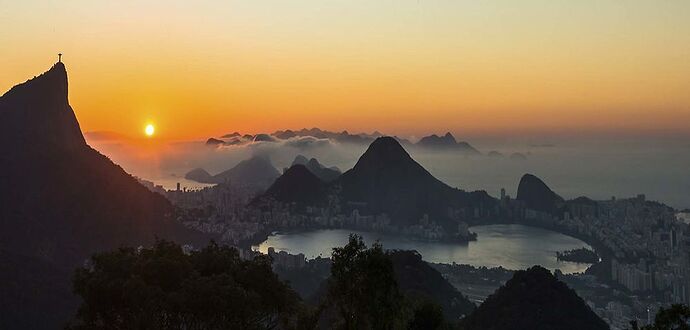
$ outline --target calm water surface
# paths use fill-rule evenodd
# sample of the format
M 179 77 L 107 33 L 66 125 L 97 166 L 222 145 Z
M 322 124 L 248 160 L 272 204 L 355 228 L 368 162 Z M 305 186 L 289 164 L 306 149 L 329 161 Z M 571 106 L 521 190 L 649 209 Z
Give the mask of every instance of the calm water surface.
M 478 233 L 478 240 L 467 244 L 436 242 L 424 242 L 385 234 L 339 229 L 279 234 L 268 237 L 266 241 L 254 248 L 266 254 L 269 247 L 295 254 L 303 253 L 310 259 L 318 256 L 329 257 L 333 247 L 342 246 L 347 243 L 349 233 L 360 234 L 368 245 L 378 239 L 386 249 L 394 249 L 417 250 L 426 261 L 440 263 L 454 263 L 493 267 L 502 266 L 508 269 L 524 269 L 537 264 L 552 270 L 559 269 L 565 273 L 584 272 L 589 265 L 557 261 L 555 252 L 584 247 L 592 248 L 581 240 L 552 231 L 533 227 L 512 224 L 510 225 L 488 225 L 471 227 L 471 231 Z

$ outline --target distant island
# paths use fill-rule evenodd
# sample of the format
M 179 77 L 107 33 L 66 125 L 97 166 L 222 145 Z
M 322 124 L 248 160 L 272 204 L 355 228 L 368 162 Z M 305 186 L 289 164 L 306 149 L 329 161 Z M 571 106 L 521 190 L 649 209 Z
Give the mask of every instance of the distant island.
M 600 258 L 595 252 L 589 249 L 582 247 L 584 248 L 574 249 L 570 250 L 561 252 L 556 252 L 557 259 L 561 261 L 566 261 L 580 263 L 591 263 L 593 264 L 599 262 Z
M 377 131 L 370 134 L 366 133 L 350 133 L 345 130 L 341 132 L 336 132 L 320 129 L 315 127 L 310 129 L 305 128 L 298 130 L 279 130 L 269 134 L 264 133 L 256 134 L 241 134 L 237 132 L 223 135 L 218 138 L 214 137 L 208 138 L 205 145 L 211 147 L 217 147 L 241 145 L 258 142 L 269 142 L 292 141 L 302 139 L 321 140 L 329 140 L 336 143 L 345 144 L 368 145 L 378 138 L 385 135 Z M 422 150 L 439 151 L 451 151 L 467 155 L 482 155 L 480 151 L 465 141 L 459 141 L 449 132 L 441 136 L 434 134 L 422 137 L 416 142 L 397 136 L 391 136 L 403 146 L 415 148 Z M 303 148 L 310 145 L 306 140 L 301 143 L 296 143 L 292 146 Z

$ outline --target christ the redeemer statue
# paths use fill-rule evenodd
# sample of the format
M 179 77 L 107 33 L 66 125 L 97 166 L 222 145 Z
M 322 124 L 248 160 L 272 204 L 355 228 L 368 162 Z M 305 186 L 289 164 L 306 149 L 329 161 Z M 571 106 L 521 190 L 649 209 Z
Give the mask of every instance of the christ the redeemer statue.
M 62 53 L 59 53 L 58 55 L 59 57 L 58 62 L 62 63 L 61 62 L 61 59 Z

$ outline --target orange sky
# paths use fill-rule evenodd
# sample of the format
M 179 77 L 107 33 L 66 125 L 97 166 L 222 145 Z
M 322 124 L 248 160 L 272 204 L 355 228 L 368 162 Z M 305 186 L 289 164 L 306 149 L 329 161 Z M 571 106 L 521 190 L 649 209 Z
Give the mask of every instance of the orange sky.
M 0 91 L 48 69 L 62 51 L 70 78 L 70 100 L 84 131 L 112 131 L 140 137 L 147 122 L 155 122 L 157 137 L 169 139 L 201 138 L 233 131 L 255 133 L 287 128 L 318 127 L 335 130 L 374 131 L 406 135 L 451 131 L 459 136 L 470 135 L 588 132 L 633 132 L 690 133 L 690 1 L 458 1 L 362 1 L 197 1 L 39 1 L 6 2 L 0 9 Z

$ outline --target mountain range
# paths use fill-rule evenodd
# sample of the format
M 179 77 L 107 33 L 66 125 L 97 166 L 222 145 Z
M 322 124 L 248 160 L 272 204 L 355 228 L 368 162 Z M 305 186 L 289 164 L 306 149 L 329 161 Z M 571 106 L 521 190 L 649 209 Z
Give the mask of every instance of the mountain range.
M 564 283 L 560 281 L 546 269 L 538 265 L 526 270 L 516 271 L 511 279 L 490 296 L 472 313 L 462 320 L 462 329 L 473 330 L 501 330 L 506 329 L 521 330 L 542 329 L 575 330 L 579 329 L 602 330 L 610 329 L 608 325 L 592 311 L 586 303 L 571 289 Z
M 296 138 L 304 138 L 327 139 L 339 143 L 367 145 L 371 143 L 377 138 L 384 136 L 383 134 L 377 131 L 370 134 L 364 133 L 351 134 L 347 131 L 337 132 L 322 130 L 318 128 L 305 129 L 305 128 L 300 130 L 280 130 L 276 131 L 271 134 L 258 134 L 254 135 L 248 134 L 242 135 L 237 132 L 226 134 L 218 138 L 211 137 L 207 140 L 206 145 L 214 147 L 226 145 L 240 145 L 252 142 L 276 142 Z M 477 155 L 482 153 L 468 143 L 463 141 L 458 142 L 449 131 L 445 135 L 441 136 L 434 134 L 423 137 L 415 143 L 407 139 L 395 136 L 393 138 L 406 147 L 417 148 L 424 150 L 445 151 L 451 151 L 469 155 Z
M 425 215 L 452 230 L 456 229 L 449 213 L 449 209 L 463 209 L 470 210 L 493 207 L 498 202 L 484 191 L 466 192 L 449 186 L 437 179 L 412 158 L 395 138 L 383 136 L 373 141 L 351 170 L 347 171 L 329 183 L 319 180 L 330 191 L 339 191 L 338 196 L 344 211 L 349 212 L 356 209 L 362 214 L 378 215 L 383 213 L 387 214 L 394 224 L 403 225 L 416 224 Z M 304 187 L 300 187 L 296 178 L 286 182 L 295 182 L 292 186 L 282 185 L 281 191 L 294 190 L 281 195 L 287 199 L 277 199 L 283 202 L 292 202 L 289 198 L 296 199 L 299 194 L 305 194 Z M 293 176 L 295 172 L 287 171 L 283 176 Z M 319 191 L 323 191 L 322 185 L 313 184 Z M 313 202 L 326 202 L 324 197 Z M 308 195 L 318 195 L 313 192 Z
M 393 137 L 382 136 L 374 140 L 360 157 L 353 168 L 339 175 L 335 173 L 325 177 L 321 172 L 326 168 L 315 159 L 308 160 L 302 156 L 297 156 L 291 169 L 297 165 L 303 165 L 313 176 L 309 176 L 301 171 L 285 171 L 279 188 L 280 194 L 272 193 L 272 199 L 287 203 L 297 202 L 301 205 L 309 202 L 313 206 L 325 206 L 328 200 L 322 193 L 336 194 L 340 203 L 340 210 L 348 213 L 357 210 L 363 215 L 373 215 L 386 214 L 391 220 L 391 224 L 404 226 L 418 223 L 421 218 L 425 215 L 452 231 L 457 219 L 470 219 L 475 222 L 485 216 L 491 216 L 491 211 L 497 207 L 498 201 L 483 191 L 468 192 L 449 186 L 436 178 L 412 158 L 398 140 Z M 523 203 L 525 209 L 546 213 L 555 216 L 562 216 L 565 206 L 575 204 L 587 204 L 584 197 L 567 201 L 550 189 L 541 179 L 531 174 L 525 174 L 520 179 L 516 200 Z M 307 178 L 313 193 L 298 183 Z

